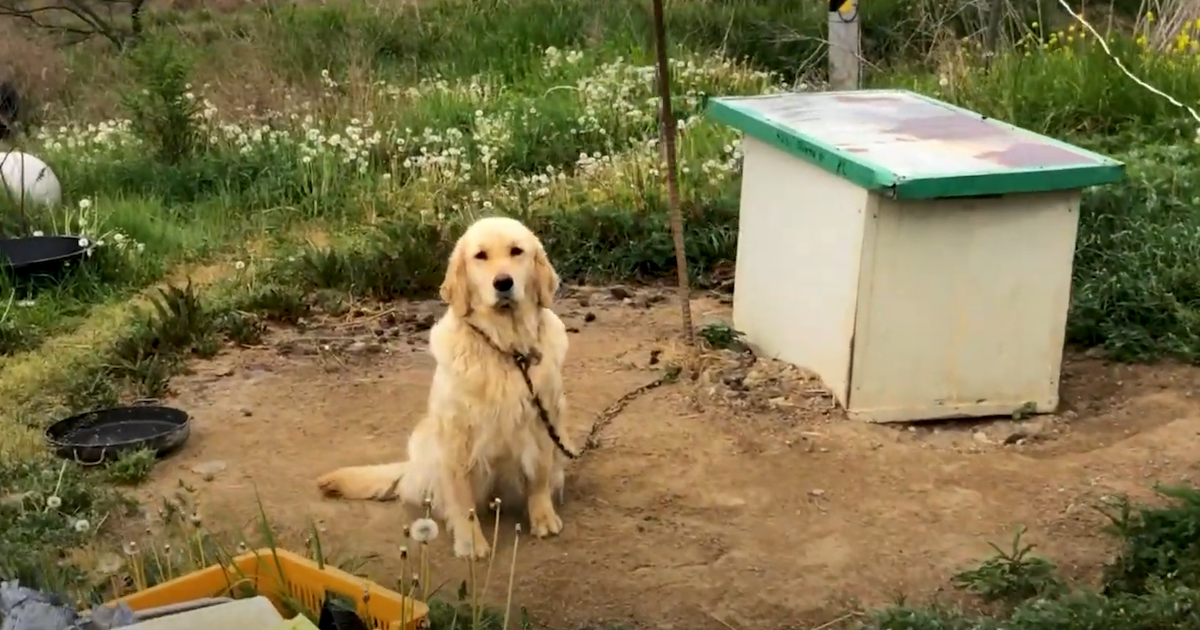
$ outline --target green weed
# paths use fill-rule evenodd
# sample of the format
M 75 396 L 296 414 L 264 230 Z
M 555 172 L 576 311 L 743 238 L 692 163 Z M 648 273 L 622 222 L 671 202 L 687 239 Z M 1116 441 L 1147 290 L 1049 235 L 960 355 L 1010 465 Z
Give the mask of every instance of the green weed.
M 167 165 L 177 165 L 192 157 L 198 149 L 200 131 L 196 120 L 200 114 L 200 106 L 191 90 L 190 81 L 192 70 L 182 51 L 173 38 L 157 38 L 140 44 L 127 55 L 137 84 L 123 95 L 124 105 L 130 117 L 133 132 L 141 139 L 157 160 Z
M 149 478 L 157 461 L 157 453 L 152 449 L 141 449 L 120 454 L 117 459 L 106 466 L 106 473 L 109 479 L 118 484 L 125 485 L 135 485 Z
M 1184 486 L 1156 487 L 1156 491 L 1169 502 L 1165 505 L 1136 505 L 1124 499 L 1104 510 L 1110 521 L 1109 531 L 1121 541 L 1122 545 L 1117 555 L 1105 570 L 1105 594 L 1125 593 L 1143 595 L 1183 588 L 1200 590 L 1200 490 Z
M 717 349 L 735 349 L 741 347 L 743 334 L 726 323 L 713 323 L 702 327 L 697 332 L 698 336 L 710 347 Z
M 23 583 L 44 584 L 61 592 L 75 591 L 87 585 L 87 577 L 83 570 L 69 565 L 59 566 L 58 562 L 64 550 L 80 547 L 93 541 L 104 521 L 124 514 L 125 505 L 118 495 L 92 479 L 84 468 L 74 463 L 43 457 L 21 462 L 7 461 L 0 464 L 0 577 L 21 579 Z
M 960 573 L 952 579 L 955 585 L 979 596 L 986 602 L 1019 602 L 1035 597 L 1052 596 L 1062 591 L 1065 587 L 1055 574 L 1056 566 L 1044 558 L 1030 555 L 1035 545 L 1030 544 L 1022 545 L 1021 538 L 1025 531 L 1024 527 L 1019 527 L 1014 534 L 1011 547 L 1007 551 L 991 544 L 997 555 L 984 562 L 977 568 Z

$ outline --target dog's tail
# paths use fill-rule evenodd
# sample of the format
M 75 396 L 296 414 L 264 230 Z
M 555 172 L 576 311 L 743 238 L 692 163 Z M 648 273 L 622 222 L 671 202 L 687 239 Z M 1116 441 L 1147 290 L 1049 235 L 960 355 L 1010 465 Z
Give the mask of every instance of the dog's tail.
M 354 500 L 392 501 L 400 497 L 400 484 L 408 468 L 408 462 L 398 462 L 386 464 L 340 468 L 318 478 L 317 484 L 325 496 Z

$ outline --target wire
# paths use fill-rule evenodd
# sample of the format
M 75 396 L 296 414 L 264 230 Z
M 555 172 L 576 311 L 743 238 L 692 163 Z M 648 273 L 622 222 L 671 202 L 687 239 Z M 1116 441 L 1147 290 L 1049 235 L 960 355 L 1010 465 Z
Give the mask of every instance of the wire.
M 1108 56 L 1127 77 L 1148 91 L 1165 99 L 1175 106 L 1186 110 L 1195 121 L 1200 125 L 1200 115 L 1191 107 L 1144 81 L 1129 71 L 1119 58 L 1112 52 L 1102 35 L 1091 25 L 1073 10 L 1066 0 L 1058 0 L 1059 4 L 1077 21 L 1092 34 Z
M 859 8 L 857 0 L 832 0 L 829 4 L 830 9 L 829 13 L 836 13 L 840 21 L 844 24 L 852 23 L 858 19 L 859 13 Z M 854 12 L 848 17 L 844 16 L 840 8 L 849 3 L 854 3 Z

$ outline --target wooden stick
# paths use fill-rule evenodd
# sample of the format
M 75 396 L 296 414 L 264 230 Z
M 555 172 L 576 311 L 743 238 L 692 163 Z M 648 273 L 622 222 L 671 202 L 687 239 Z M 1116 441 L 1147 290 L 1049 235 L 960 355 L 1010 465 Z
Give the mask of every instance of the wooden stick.
M 685 336 L 689 348 L 695 349 L 695 334 L 690 306 L 690 290 L 683 230 L 683 219 L 680 207 L 677 173 L 676 138 L 677 126 L 671 105 L 670 90 L 670 79 L 663 8 L 663 0 L 652 0 L 657 62 L 657 74 L 660 96 L 660 128 L 666 167 L 670 221 L 677 266 L 678 282 L 678 293 Z

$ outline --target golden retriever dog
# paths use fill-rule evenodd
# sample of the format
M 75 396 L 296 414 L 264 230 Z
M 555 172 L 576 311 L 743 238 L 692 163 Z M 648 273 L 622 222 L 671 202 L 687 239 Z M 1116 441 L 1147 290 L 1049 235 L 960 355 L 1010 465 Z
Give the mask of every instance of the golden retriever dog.
M 560 425 L 566 406 L 561 375 L 568 347 L 567 329 L 551 308 L 560 281 L 537 237 L 518 220 L 496 217 L 479 219 L 459 238 L 452 252 L 440 296 L 450 307 L 430 331 L 429 350 L 436 362 L 426 414 L 409 437 L 406 462 L 342 468 L 320 477 L 317 484 L 326 495 L 351 499 L 398 500 L 417 507 L 429 498 L 435 516 L 447 523 L 456 556 L 484 558 L 491 552 L 477 518 L 471 513 L 503 487 L 519 490 L 526 504 L 532 533 L 540 537 L 559 533 L 564 526 L 551 497 L 563 487 L 565 462 L 576 455 L 562 442 Z

